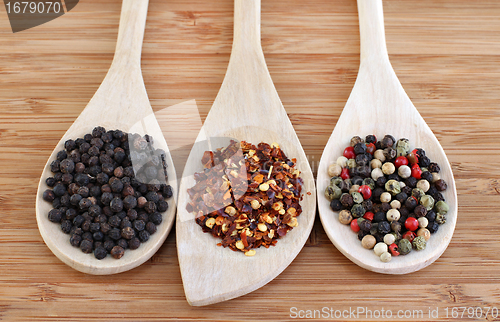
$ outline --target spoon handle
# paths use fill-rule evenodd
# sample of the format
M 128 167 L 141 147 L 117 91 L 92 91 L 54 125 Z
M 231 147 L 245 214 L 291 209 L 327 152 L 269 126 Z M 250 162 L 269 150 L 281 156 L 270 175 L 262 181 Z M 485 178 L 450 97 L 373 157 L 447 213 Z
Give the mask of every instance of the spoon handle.
M 377 58 L 388 59 L 388 54 L 386 44 L 384 26 L 383 7 L 382 0 L 357 0 L 358 11 L 359 15 L 361 58 L 362 61 L 372 56 L 376 56 Z
M 241 52 L 248 53 L 248 51 L 260 51 L 262 55 L 260 24 L 261 4 L 261 0 L 235 0 L 234 13 L 234 30 L 232 54 L 237 54 Z
M 123 0 L 116 48 L 112 65 L 125 66 L 130 67 L 131 64 L 135 67 L 140 67 L 142 45 L 148 8 L 149 0 Z

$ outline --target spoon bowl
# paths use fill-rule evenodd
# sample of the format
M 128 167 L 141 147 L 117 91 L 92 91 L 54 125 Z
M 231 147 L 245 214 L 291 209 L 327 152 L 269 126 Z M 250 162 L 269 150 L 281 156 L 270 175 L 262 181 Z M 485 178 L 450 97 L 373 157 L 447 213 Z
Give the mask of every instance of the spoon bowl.
M 178 255 L 182 278 L 187 301 L 194 306 L 208 305 L 240 296 L 250 292 L 266 284 L 283 271 L 292 261 L 303 247 L 311 231 L 315 216 L 316 203 L 314 181 L 308 161 L 273 84 L 265 62 L 260 42 L 260 0 L 235 0 L 233 47 L 225 79 L 187 160 L 180 186 L 176 231 Z M 254 257 L 247 257 L 241 252 L 236 252 L 216 245 L 220 240 L 207 233 L 203 233 L 201 228 L 195 221 L 194 215 L 186 210 L 186 206 L 190 199 L 186 190 L 195 185 L 194 173 L 203 171 L 201 160 L 204 151 L 225 147 L 231 138 L 256 145 L 261 142 L 277 143 L 289 159 L 297 158 L 296 164 L 304 181 L 301 205 L 303 211 L 297 218 L 299 225 L 278 240 L 276 246 L 267 249 L 262 247 L 257 249 Z
M 48 160 L 43 171 L 38 187 L 36 202 L 36 217 L 41 236 L 48 247 L 60 260 L 77 270 L 89 274 L 102 275 L 119 273 L 137 267 L 149 259 L 159 248 L 163 243 L 172 227 L 175 216 L 177 188 L 175 169 L 166 143 L 152 110 L 141 74 L 140 59 L 148 5 L 148 0 L 124 0 L 123 2 L 115 56 L 107 75 L 91 100 L 86 107 L 60 140 Z M 95 126 L 101 126 L 109 130 L 119 129 L 129 133 L 148 134 L 154 138 L 154 148 L 164 150 L 166 155 L 168 182 L 172 187 L 174 197 L 167 200 L 169 207 L 167 211 L 163 213 L 163 221 L 157 228 L 157 232 L 151 236 L 149 240 L 135 250 L 126 250 L 124 256 L 118 260 L 108 256 L 101 260 L 97 260 L 93 254 L 87 254 L 69 244 L 69 235 L 63 233 L 59 225 L 49 221 L 47 215 L 52 208 L 51 204 L 43 200 L 42 194 L 48 187 L 45 182 L 48 177 L 52 176 L 50 169 L 51 162 L 56 159 L 57 152 L 64 149 L 64 142 L 69 139 L 77 139 L 92 131 Z
M 386 48 L 383 21 L 382 0 L 358 0 L 361 46 L 361 62 L 356 82 L 348 100 L 322 155 L 317 173 L 318 207 L 321 221 L 328 236 L 338 250 L 359 266 L 375 272 L 391 274 L 404 274 L 414 272 L 431 264 L 445 251 L 453 235 L 457 218 L 457 199 L 455 183 L 451 168 L 445 153 L 437 139 L 410 100 L 399 81 L 390 63 Z M 341 224 L 338 219 L 338 212 L 332 211 L 324 194 L 330 180 L 327 171 L 329 165 L 335 163 L 353 136 L 364 136 L 372 134 L 381 139 L 387 133 L 397 138 L 408 138 L 413 148 L 422 147 L 432 161 L 437 163 L 441 166 L 440 176 L 448 183 L 448 188 L 443 194 L 450 208 L 446 223 L 442 225 L 436 233 L 432 234 L 425 250 L 412 252 L 405 256 L 393 257 L 390 262 L 384 263 L 370 250 L 364 249 L 356 235 L 349 226 Z

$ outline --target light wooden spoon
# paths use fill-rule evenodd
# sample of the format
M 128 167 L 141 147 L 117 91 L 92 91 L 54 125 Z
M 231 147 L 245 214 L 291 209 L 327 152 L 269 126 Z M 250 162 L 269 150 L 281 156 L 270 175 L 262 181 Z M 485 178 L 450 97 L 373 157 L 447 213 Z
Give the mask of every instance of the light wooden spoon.
M 284 109 L 273 84 L 266 65 L 260 42 L 260 0 L 235 0 L 233 46 L 228 68 L 223 83 L 188 159 L 180 186 L 176 232 L 179 261 L 186 298 L 191 305 L 198 306 L 211 304 L 240 296 L 259 288 L 269 282 L 286 268 L 301 250 L 309 235 L 314 221 L 316 205 L 314 179 L 305 154 Z M 186 211 L 186 205 L 189 200 L 186 190 L 195 184 L 193 173 L 202 171 L 201 159 L 204 151 L 211 145 L 213 149 L 227 146 L 227 142 L 215 142 L 217 137 L 226 137 L 257 144 L 261 142 L 278 143 L 288 157 L 297 159 L 297 166 L 305 183 L 303 187 L 304 199 L 300 202 L 304 212 L 297 217 L 299 225 L 278 241 L 275 247 L 257 249 L 255 257 L 247 257 L 241 252 L 237 252 L 215 245 L 220 241 L 207 233 L 203 233 L 200 226 L 194 222 L 194 215 Z
M 318 170 L 317 183 L 320 218 L 327 234 L 337 249 L 359 266 L 376 272 L 392 274 L 404 274 L 419 270 L 434 262 L 446 249 L 453 235 L 457 218 L 457 197 L 454 179 L 449 162 L 439 142 L 412 103 L 402 87 L 390 63 L 385 43 L 382 0 L 358 0 L 361 46 L 361 60 L 358 76 L 351 94 L 323 153 Z M 374 134 L 380 139 L 386 134 L 390 134 L 397 138 L 409 138 L 411 146 L 423 148 L 430 159 L 441 166 L 440 176 L 448 183 L 448 188 L 444 194 L 446 201 L 450 207 L 446 223 L 440 226 L 438 232 L 432 235 L 425 250 L 412 252 L 405 256 L 393 257 L 391 262 L 382 263 L 372 250 L 367 250 L 362 247 L 360 242 L 349 226 L 340 224 L 337 213 L 332 211 L 324 194 L 330 180 L 326 169 L 340 156 L 352 137 L 358 135 L 362 137 L 369 134 Z
M 123 0 L 116 50 L 112 64 L 104 80 L 86 107 L 61 139 L 50 156 L 42 174 L 38 189 L 36 201 L 36 216 L 39 229 L 44 241 L 54 254 L 62 261 L 75 269 L 86 273 L 99 275 L 119 273 L 137 267 L 149 259 L 159 248 L 166 238 L 173 224 L 176 208 L 175 201 L 177 190 L 177 185 L 174 167 L 167 145 L 152 110 L 142 77 L 140 64 L 141 60 L 141 51 L 148 5 L 148 0 Z M 45 182 L 46 178 L 52 175 L 50 168 L 50 164 L 56 157 L 57 152 L 64 149 L 64 142 L 69 139 L 76 139 L 91 131 L 95 126 L 102 126 L 109 130 L 119 129 L 131 133 L 148 134 L 154 137 L 154 147 L 163 149 L 166 153 L 166 160 L 168 165 L 167 174 L 175 196 L 168 200 L 169 208 L 163 215 L 163 220 L 155 234 L 145 243 L 135 250 L 127 250 L 122 258 L 117 260 L 108 255 L 104 260 L 97 260 L 93 254 L 85 254 L 78 248 L 71 246 L 69 242 L 69 235 L 64 234 L 59 225 L 49 221 L 47 215 L 52 208 L 50 203 L 43 200 L 42 194 L 48 188 Z

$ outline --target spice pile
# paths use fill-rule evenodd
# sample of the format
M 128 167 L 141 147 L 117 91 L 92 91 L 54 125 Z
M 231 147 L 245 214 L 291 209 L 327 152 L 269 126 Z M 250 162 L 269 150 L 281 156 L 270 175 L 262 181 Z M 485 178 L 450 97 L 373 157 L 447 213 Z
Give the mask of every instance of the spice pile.
M 404 138 L 397 140 L 391 135 L 387 135 L 379 142 L 374 135 L 368 135 L 364 140 L 358 136 L 352 138 L 350 144 L 336 162 L 329 166 L 330 185 L 326 188 L 325 195 L 331 202 L 330 206 L 333 211 L 339 211 L 339 221 L 343 224 L 350 225 L 351 229 L 356 232 L 364 248 L 373 250 L 383 263 L 390 261 L 392 256 L 405 255 L 414 249 L 423 250 L 432 233 L 438 231 L 440 225 L 445 223 L 449 208 L 441 192 L 447 189 L 447 184 L 439 175 L 440 167 L 426 156 L 425 151 L 419 148 L 411 150 L 409 140 Z
M 67 140 L 64 145 L 65 149 L 58 152 L 56 159 L 49 165 L 54 177 L 46 178 L 46 184 L 53 189 L 47 189 L 43 194 L 43 199 L 52 203 L 53 208 L 48 214 L 48 219 L 52 222 L 60 224 L 63 232 L 70 235 L 70 243 L 85 253 L 93 252 L 95 257 L 100 260 L 110 254 L 117 259 L 121 258 L 127 248 L 133 250 L 139 248 L 140 244 L 147 241 L 162 221 L 162 213 L 168 209 L 168 203 L 164 200 L 172 197 L 172 188 L 167 184 L 165 154 L 163 150 L 153 148 L 153 138 L 147 135 L 142 137 L 138 134 L 128 134 L 119 130 L 107 131 L 102 127 L 95 127 L 91 133 L 75 140 Z
M 298 226 L 297 216 L 301 214 L 302 210 L 299 203 L 303 181 L 299 176 L 301 172 L 295 168 L 295 160 L 289 160 L 277 144 L 259 143 L 257 147 L 244 141 L 238 142 L 232 140 L 228 147 L 205 152 L 202 159 L 205 171 L 195 174 L 196 184 L 187 191 L 191 199 L 186 208 L 188 212 L 196 214 L 196 223 L 200 225 L 203 231 L 210 233 L 215 237 L 223 239 L 217 246 L 228 247 L 234 251 L 242 251 L 248 256 L 252 256 L 256 253 L 253 248 L 274 246 L 279 238 L 283 237 L 294 227 Z

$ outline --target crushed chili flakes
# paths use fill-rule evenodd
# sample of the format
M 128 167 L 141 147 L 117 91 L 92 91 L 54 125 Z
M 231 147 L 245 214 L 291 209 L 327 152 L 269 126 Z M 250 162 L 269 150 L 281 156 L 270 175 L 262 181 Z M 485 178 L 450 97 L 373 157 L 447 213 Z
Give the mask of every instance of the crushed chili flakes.
M 282 238 L 294 227 L 298 226 L 297 216 L 301 215 L 302 209 L 299 202 L 301 195 L 303 181 L 300 177 L 300 171 L 295 169 L 296 159 L 289 160 L 276 142 L 271 145 L 264 143 L 260 143 L 256 146 L 244 141 L 238 142 L 232 139 L 228 147 L 218 149 L 214 152 L 206 150 L 201 161 L 204 167 L 204 171 L 194 175 L 196 184 L 187 190 L 191 199 L 186 208 L 188 212 L 196 213 L 196 223 L 200 225 L 203 231 L 223 240 L 216 245 L 230 248 L 235 251 L 241 251 L 250 257 L 256 253 L 252 248 L 275 246 L 278 239 Z

